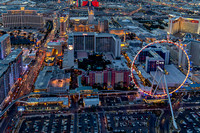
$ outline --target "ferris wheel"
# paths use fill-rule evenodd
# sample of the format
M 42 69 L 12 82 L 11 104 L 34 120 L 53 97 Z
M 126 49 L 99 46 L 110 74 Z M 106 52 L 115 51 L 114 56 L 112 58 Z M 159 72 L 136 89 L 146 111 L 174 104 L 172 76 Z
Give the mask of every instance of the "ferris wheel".
M 168 98 L 169 103 L 173 122 L 174 127 L 177 129 L 177 125 L 175 121 L 171 102 L 170 95 L 180 89 L 184 84 L 184 83 L 188 82 L 187 79 L 189 75 L 190 71 L 190 60 L 188 55 L 185 49 L 180 45 L 171 41 L 165 40 L 159 40 L 161 41 L 156 41 L 148 44 L 141 49 L 136 55 L 132 63 L 131 68 L 131 74 L 132 80 L 137 88 L 144 94 L 156 98 L 167 96 Z M 183 52 L 187 61 L 187 69 L 185 73 L 184 74 L 177 69 L 173 64 L 171 65 L 165 65 L 165 59 L 160 58 L 160 55 L 155 52 L 153 53 L 152 52 L 151 46 L 159 45 L 162 44 L 167 44 L 174 45 L 180 50 Z M 149 51 L 157 57 L 156 58 L 151 58 L 151 63 L 149 60 L 149 54 L 148 54 L 143 51 L 148 51 L 148 50 L 145 49 L 150 49 Z M 152 67 L 152 69 L 148 71 L 148 67 Z M 146 70 L 142 69 L 145 68 Z M 161 56 L 164 57 L 166 56 Z M 178 75 L 177 77 L 175 76 Z

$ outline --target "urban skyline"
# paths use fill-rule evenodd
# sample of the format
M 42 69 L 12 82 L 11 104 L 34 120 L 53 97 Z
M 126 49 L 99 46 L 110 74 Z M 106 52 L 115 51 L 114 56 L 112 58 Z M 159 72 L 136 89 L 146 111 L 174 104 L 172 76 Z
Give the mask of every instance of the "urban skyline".
M 200 1 L 179 0 L 69 0 L 2 0 L 0 3 L 0 45 L 0 132 L 5 133 L 13 132 L 18 133 L 33 132 L 46 133 L 196 133 L 200 132 L 200 71 L 200 11 L 199 9 Z

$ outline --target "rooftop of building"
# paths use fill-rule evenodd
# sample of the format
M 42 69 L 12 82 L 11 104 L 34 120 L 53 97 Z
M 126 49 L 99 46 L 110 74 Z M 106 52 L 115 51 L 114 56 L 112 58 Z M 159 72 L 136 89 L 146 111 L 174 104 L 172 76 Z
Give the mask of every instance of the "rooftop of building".
M 105 53 L 103 58 L 106 60 L 111 60 L 109 61 L 114 60 L 114 58 L 112 54 L 106 53 Z
M 167 47 L 166 49 L 165 44 L 170 45 L 170 43 L 160 43 L 162 44 L 158 43 L 154 44 L 156 45 L 152 45 L 146 48 L 145 50 L 149 50 L 147 51 L 151 50 L 156 51 L 168 52 L 170 50 L 167 50 Z M 173 44 L 172 43 L 172 45 L 173 45 Z
M 99 97 L 97 96 L 88 96 L 84 98 L 87 99 L 91 99 L 98 98 L 99 100 Z
M 52 72 L 50 71 L 52 71 L 50 67 L 44 67 L 42 71 L 40 71 L 40 72 L 35 83 L 35 89 L 47 89 L 48 84 L 51 78 L 51 76 Z
M 69 36 L 73 37 L 73 35 L 94 35 L 98 33 L 95 32 L 73 32 L 69 34 Z
M 51 46 L 61 46 L 61 42 L 50 42 L 46 45 Z
M 74 21 L 79 20 L 88 20 L 88 17 L 70 17 L 70 20 L 76 20 Z
M 199 16 L 191 16 L 193 17 L 189 16 L 183 16 L 173 15 L 171 14 L 169 15 L 173 17 L 170 19 L 175 20 L 179 20 L 177 19 L 181 18 L 189 20 L 198 20 L 199 22 L 200 18 Z
M 167 31 L 160 29 L 155 29 L 151 31 L 153 34 L 158 35 L 167 35 Z
M 6 38 L 10 36 L 9 34 L 5 34 L 0 37 L 0 42 L 4 41 Z
M 17 10 L 13 9 L 15 10 L 7 10 L 7 13 L 2 14 L 5 15 L 20 15 L 18 14 L 25 15 L 25 14 L 28 15 L 26 14 L 31 15 L 37 15 L 37 10 Z
M 185 40 L 181 42 L 183 44 L 187 44 L 191 42 L 191 40 Z
M 88 57 L 88 53 L 85 51 L 77 51 L 77 59 L 89 58 Z
M 65 12 L 60 12 L 62 17 L 63 15 L 64 17 L 68 15 L 69 15 L 69 11 L 63 11 Z
M 94 101 L 99 102 L 99 98 L 97 97 L 87 97 L 82 99 L 84 100 L 82 101 L 87 102 L 96 102 Z
M 200 41 L 193 39 L 186 39 L 180 43 L 184 45 L 185 43 L 186 45 L 191 44 L 191 45 L 194 44 L 200 45 Z
M 166 76 L 167 83 L 170 84 L 175 84 L 180 85 L 184 80 L 185 79 L 185 75 L 172 64 L 170 65 L 165 65 L 165 67 L 166 71 L 170 74 L 164 76 Z M 186 84 L 190 84 L 193 82 L 189 79 L 187 79 L 186 82 Z M 155 75 L 155 71 L 153 71 L 149 73 L 151 74 L 149 75 L 153 75 L 151 76 Z M 158 76 L 155 78 L 157 82 L 158 82 L 158 81 L 160 77 Z
M 41 98 L 28 98 L 27 102 L 32 103 L 39 103 L 54 102 L 63 102 L 64 105 L 68 105 L 68 98 L 66 97 L 43 97 Z
M 71 37 L 73 37 L 73 35 L 77 35 L 75 36 L 80 35 L 85 35 L 83 36 L 91 35 L 95 35 L 97 37 L 113 37 L 114 36 L 116 38 L 120 38 L 118 36 L 113 34 L 107 33 L 103 33 L 89 32 L 73 32 L 68 35 Z
M 8 3 L 11 5 L 24 5 L 29 3 L 30 4 L 35 4 L 37 2 L 29 1 L 23 1 L 25 0 L 20 1 L 16 0 L 18 1 L 12 1 Z
M 137 68 L 144 78 L 147 79 L 151 80 L 152 78 L 149 73 L 148 74 L 142 66 L 138 66 Z
M 93 89 L 92 86 L 82 86 L 77 88 L 74 90 L 78 93 L 84 91 L 98 92 L 98 89 Z
M 64 70 L 62 70 L 58 68 L 56 67 L 58 66 L 45 66 L 41 72 L 40 70 L 39 76 L 38 76 L 36 81 L 35 84 L 35 89 L 47 89 L 50 84 L 50 80 L 59 79 L 63 79 L 70 78 L 70 74 L 69 73 L 65 73 Z
M 158 55 L 155 51 L 151 50 L 149 52 L 151 55 L 152 56 L 154 57 L 150 57 L 150 60 L 159 60 L 157 59 L 164 61 L 164 60 L 159 54 Z
M 99 33 L 95 36 L 98 37 L 110 37 L 114 36 L 116 38 L 120 38 L 118 36 L 113 34 L 107 33 Z
M 125 61 L 125 59 L 120 59 L 122 60 L 112 60 L 112 64 L 114 69 L 119 70 L 129 70 L 129 69 Z
M 16 49 L 12 51 L 4 60 L 0 60 L 0 63 L 4 64 L 8 64 L 13 61 L 18 57 L 21 52 L 22 54 L 22 49 Z
M 143 43 L 139 40 L 133 39 L 135 40 L 129 40 L 126 42 L 131 43 Z

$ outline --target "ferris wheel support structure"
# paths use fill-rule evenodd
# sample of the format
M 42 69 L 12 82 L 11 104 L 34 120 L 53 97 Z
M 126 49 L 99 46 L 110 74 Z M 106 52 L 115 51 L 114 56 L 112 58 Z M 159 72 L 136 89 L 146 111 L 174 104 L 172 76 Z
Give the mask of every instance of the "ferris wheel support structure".
M 166 92 L 167 94 L 170 107 L 171 114 L 172 116 L 173 124 L 175 129 L 178 129 L 174 116 L 172 105 L 171 100 L 169 93 L 168 86 L 166 80 L 165 74 L 164 73 L 164 78 L 165 82 L 164 80 L 166 88 Z
M 154 77 L 153 82 L 154 83 L 156 76 L 159 72 L 160 70 L 161 74 L 159 80 L 157 83 L 156 87 L 153 93 L 153 98 L 154 96 L 154 95 L 156 92 L 159 85 L 162 80 L 162 78 L 163 78 L 165 86 L 168 99 L 170 107 L 171 114 L 174 128 L 177 129 L 178 129 L 174 116 L 172 105 L 171 100 L 169 93 L 167 82 L 166 78 L 165 73 L 162 68 L 161 68 L 158 66 L 155 73 Z M 153 84 L 151 90 L 152 93 L 153 88 Z M 164 89 L 163 90 L 164 92 Z

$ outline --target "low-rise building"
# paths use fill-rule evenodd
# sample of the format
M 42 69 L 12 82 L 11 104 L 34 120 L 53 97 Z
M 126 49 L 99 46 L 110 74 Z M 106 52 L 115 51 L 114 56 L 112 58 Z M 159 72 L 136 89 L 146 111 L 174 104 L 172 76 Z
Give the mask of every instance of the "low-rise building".
M 90 96 L 90 97 L 83 98 L 83 102 L 85 108 L 86 107 L 99 106 L 100 104 L 100 102 L 99 97 L 94 96 Z
M 35 86 L 34 91 L 35 92 L 42 92 L 59 93 L 66 93 L 69 89 L 69 84 L 71 79 L 70 77 L 70 73 L 65 72 L 64 70 L 60 69 L 56 66 L 45 66 L 41 72 L 40 70 L 39 76 L 38 76 L 36 81 L 34 85 Z
M 59 110 L 63 108 L 68 108 L 70 105 L 69 98 L 67 97 L 43 97 L 39 98 L 28 98 L 27 102 L 26 103 L 25 111 L 50 111 Z

